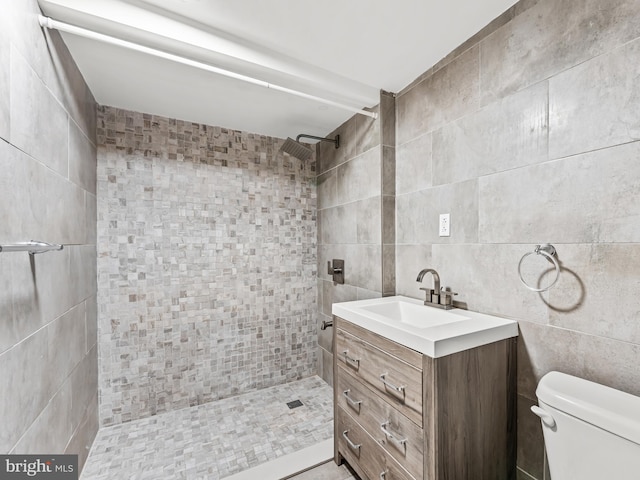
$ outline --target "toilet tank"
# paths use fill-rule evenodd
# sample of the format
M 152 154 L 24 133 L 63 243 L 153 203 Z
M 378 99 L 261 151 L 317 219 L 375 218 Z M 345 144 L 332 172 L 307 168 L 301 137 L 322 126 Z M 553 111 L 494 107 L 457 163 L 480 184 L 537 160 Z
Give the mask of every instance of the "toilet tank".
M 605 479 L 626 480 L 640 480 L 640 398 L 599 384 L 558 372 L 550 372 L 541 379 L 536 392 L 540 406 L 531 408 L 541 419 L 550 472 L 552 480 L 601 480 Z

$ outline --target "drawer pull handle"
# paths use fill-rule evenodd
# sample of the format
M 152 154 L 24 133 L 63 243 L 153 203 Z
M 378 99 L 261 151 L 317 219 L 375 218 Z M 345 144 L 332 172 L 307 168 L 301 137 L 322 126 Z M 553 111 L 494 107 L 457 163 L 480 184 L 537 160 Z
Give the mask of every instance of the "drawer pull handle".
M 387 480 L 387 474 L 389 473 L 388 470 L 384 470 L 386 471 L 381 472 L 379 476 L 379 479 L 382 480 Z
M 407 438 L 398 438 L 398 436 L 390 431 L 387 427 L 391 424 L 388 420 L 380 425 L 382 431 L 389 442 L 404 454 L 406 454 L 406 450 Z
M 346 400 L 348 405 L 359 414 L 362 402 L 363 401 L 356 401 L 349 397 L 350 389 L 346 389 L 348 390 L 343 391 L 343 396 L 344 396 Z
M 360 364 L 360 360 L 358 359 L 353 358 L 348 355 L 348 350 L 342 351 L 342 355 L 347 366 L 349 366 L 357 371 L 359 368 Z
M 349 448 L 355 452 L 357 452 L 357 453 L 359 457 L 360 452 L 361 444 L 356 444 L 351 441 L 348 437 L 347 435 L 349 431 L 350 430 L 344 430 L 342 434 L 343 437 L 346 441 Z
M 402 401 L 404 401 L 405 392 L 405 388 L 407 388 L 403 385 L 397 386 L 391 383 L 384 378 L 388 375 L 388 373 L 384 373 L 380 375 L 380 378 L 384 384 L 385 390 L 388 389 L 398 395 L 395 396 L 400 396 Z

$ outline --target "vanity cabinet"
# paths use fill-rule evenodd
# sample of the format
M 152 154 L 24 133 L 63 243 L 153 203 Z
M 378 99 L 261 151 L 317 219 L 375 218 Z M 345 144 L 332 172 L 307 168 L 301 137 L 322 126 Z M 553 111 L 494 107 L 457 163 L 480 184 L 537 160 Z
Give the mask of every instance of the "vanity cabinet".
M 363 480 L 515 480 L 515 338 L 509 338 L 434 359 L 334 315 L 334 440 L 335 462 L 341 464 L 345 459 Z

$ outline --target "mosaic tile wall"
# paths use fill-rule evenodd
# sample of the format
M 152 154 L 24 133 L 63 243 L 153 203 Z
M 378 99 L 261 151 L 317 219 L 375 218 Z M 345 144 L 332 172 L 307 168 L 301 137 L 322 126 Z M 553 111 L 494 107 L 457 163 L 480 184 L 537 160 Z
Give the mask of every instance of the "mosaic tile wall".
M 99 107 L 97 131 L 98 155 L 98 293 L 100 378 L 99 385 L 101 426 L 116 424 L 306 377 L 317 371 L 316 294 L 316 202 L 314 161 L 303 162 L 278 152 L 283 140 L 107 107 Z

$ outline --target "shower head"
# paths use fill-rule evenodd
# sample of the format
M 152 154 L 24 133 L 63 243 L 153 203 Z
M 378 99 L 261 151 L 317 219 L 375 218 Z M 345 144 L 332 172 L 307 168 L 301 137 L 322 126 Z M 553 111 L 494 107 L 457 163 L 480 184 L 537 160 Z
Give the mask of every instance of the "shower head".
M 299 159 L 303 161 L 307 160 L 311 156 L 313 152 L 311 149 L 294 140 L 288 137 L 285 142 L 280 149 L 280 151 L 286 153 Z
M 321 141 L 333 142 L 335 144 L 335 148 L 339 148 L 339 135 L 336 135 L 335 139 L 326 138 L 303 134 L 301 134 L 296 137 L 296 141 L 288 137 L 280 149 L 280 151 L 295 157 L 303 161 L 308 159 L 312 155 L 313 151 L 309 148 L 301 144 L 298 140 L 302 137 L 314 139 Z

